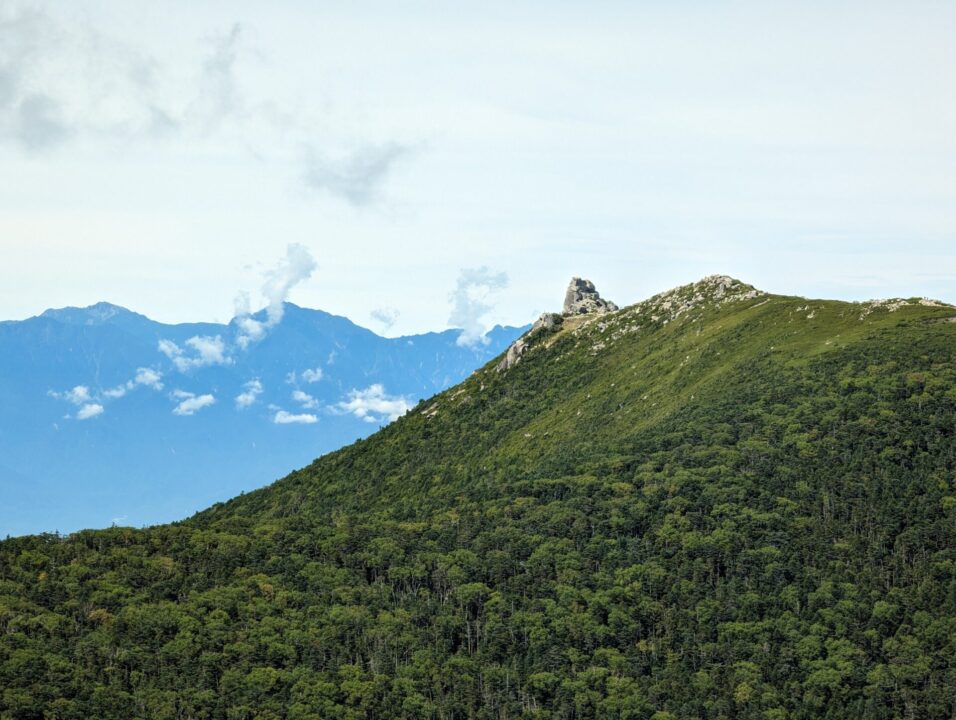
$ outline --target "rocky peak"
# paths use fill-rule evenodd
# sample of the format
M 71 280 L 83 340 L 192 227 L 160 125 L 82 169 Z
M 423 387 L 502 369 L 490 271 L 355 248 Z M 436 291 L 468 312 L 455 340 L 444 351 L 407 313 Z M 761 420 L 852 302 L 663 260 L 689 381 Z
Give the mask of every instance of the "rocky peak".
M 563 315 L 579 315 L 595 313 L 604 313 L 619 310 L 617 305 L 602 298 L 591 281 L 577 277 L 573 277 L 566 292 L 563 308 Z

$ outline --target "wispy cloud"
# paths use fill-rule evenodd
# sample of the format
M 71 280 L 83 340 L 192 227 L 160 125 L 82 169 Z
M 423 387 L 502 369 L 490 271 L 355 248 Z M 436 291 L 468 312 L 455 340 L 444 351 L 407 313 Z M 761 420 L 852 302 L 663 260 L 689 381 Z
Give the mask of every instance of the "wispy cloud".
M 172 395 L 175 399 L 179 399 L 180 401 L 173 410 L 173 413 L 180 416 L 190 416 L 202 409 L 215 403 L 215 397 L 210 394 L 197 395 L 190 392 L 179 390 L 175 390 Z
M 225 118 L 243 114 L 244 104 L 237 85 L 234 68 L 237 58 L 242 27 L 236 22 L 227 34 L 212 37 L 209 41 L 209 51 L 202 66 L 200 93 L 187 110 L 187 115 L 196 121 L 206 134 L 215 130 Z
M 318 401 L 311 395 L 301 390 L 296 390 L 292 392 L 292 399 L 299 403 L 303 408 L 310 409 L 316 408 L 318 405 Z
M 381 325 L 383 332 L 387 332 L 395 324 L 401 314 L 396 308 L 390 307 L 380 307 L 375 309 L 370 313 L 370 317 Z
M 379 199 L 381 187 L 396 163 L 411 152 L 411 147 L 393 142 L 377 145 L 367 145 L 345 155 L 332 155 L 324 153 L 309 145 L 303 147 L 304 172 L 303 180 L 307 188 L 340 197 L 356 207 L 365 207 Z
M 252 154 L 268 162 L 270 152 L 284 157 L 298 149 L 305 167 L 302 178 L 307 188 L 328 193 L 357 207 L 374 202 L 394 162 L 409 153 L 409 147 L 395 142 L 361 143 L 345 154 L 328 143 L 302 144 L 302 138 L 313 136 L 316 118 L 301 107 L 292 107 L 271 93 L 261 96 L 250 93 L 249 73 L 243 74 L 243 58 L 261 56 L 258 50 L 247 45 L 241 24 L 234 23 L 223 32 L 204 38 L 177 37 L 176 52 L 188 56 L 183 47 L 200 41 L 206 49 L 198 67 L 184 68 L 171 51 L 156 58 L 57 7 L 53 4 L 0 2 L 0 143 L 9 142 L 34 155 L 78 141 L 119 139 L 149 142 L 163 141 L 192 142 L 215 138 L 229 142 L 235 154 Z M 326 108 L 322 117 L 335 117 Z
M 351 414 L 358 418 L 370 423 L 380 422 L 383 418 L 392 421 L 403 415 L 413 406 L 409 399 L 403 396 L 391 396 L 387 394 L 382 384 L 374 384 L 364 389 L 355 389 L 349 392 L 348 399 L 337 403 L 334 409 L 338 412 Z
M 138 368 L 134 378 L 122 384 L 110 389 L 103 391 L 103 395 L 107 398 L 112 399 L 117 399 L 123 397 L 129 392 L 140 386 L 144 386 L 157 391 L 161 390 L 164 386 L 162 382 L 162 373 L 151 368 Z
M 313 369 L 307 369 L 303 371 L 300 376 L 303 381 L 310 384 L 320 381 L 323 377 L 323 370 L 318 367 Z
M 84 385 L 78 385 L 65 392 L 48 391 L 48 395 L 54 398 L 64 400 L 73 404 L 78 405 L 88 402 L 92 398 L 89 387 Z
M 113 400 L 121 398 L 130 391 L 140 386 L 146 386 L 156 390 L 162 389 L 161 374 L 150 368 L 138 368 L 134 378 L 116 387 L 95 393 L 86 385 L 78 385 L 69 390 L 63 392 L 49 391 L 48 395 L 54 398 L 68 402 L 79 407 L 74 419 L 81 420 L 87 420 L 101 415 L 105 410 L 102 403 L 106 400 Z M 66 418 L 72 417 L 67 414 Z
M 79 421 L 90 419 L 101 415 L 104 411 L 103 405 L 95 399 L 89 387 L 84 385 L 78 385 L 69 390 L 62 392 L 49 391 L 48 396 L 71 403 L 79 408 L 74 417 L 68 414 L 63 417 L 68 420 L 72 417 Z
M 220 335 L 215 336 L 194 336 L 188 339 L 184 343 L 187 349 L 181 347 L 173 341 L 166 339 L 160 340 L 158 344 L 159 351 L 168 357 L 180 372 L 186 372 L 196 368 L 213 365 L 227 365 L 232 363 L 232 358 L 228 355 L 225 342 Z
M 284 410 L 278 410 L 273 417 L 274 424 L 313 424 L 318 422 L 317 416 L 305 413 L 299 414 L 290 413 Z
M 307 247 L 298 243 L 288 244 L 285 257 L 271 270 L 265 273 L 261 292 L 266 301 L 266 319 L 261 321 L 251 317 L 250 300 L 248 294 L 242 292 L 236 302 L 237 317 L 236 322 L 239 329 L 237 343 L 242 349 L 262 339 L 270 329 L 280 323 L 284 314 L 284 304 L 293 288 L 310 277 L 317 267 L 317 263 Z
M 259 395 L 261 395 L 264 389 L 262 382 L 258 378 L 249 381 L 244 384 L 242 393 L 235 397 L 235 401 L 236 407 L 240 409 L 246 408 L 255 403 Z
M 160 107 L 159 97 L 150 97 L 144 80 L 157 63 L 121 41 L 106 37 L 87 24 L 63 20 L 54 13 L 35 5 L 0 3 L 0 140 L 15 143 L 28 152 L 50 150 L 75 137 L 91 137 L 105 134 L 126 136 L 149 133 L 158 116 L 169 116 Z
M 503 272 L 493 272 L 489 267 L 483 267 L 461 270 L 454 291 L 449 295 L 452 307 L 449 319 L 451 325 L 462 330 L 456 342 L 461 347 L 473 347 L 479 344 L 488 344 L 487 330 L 484 318 L 493 307 L 492 298 L 495 292 L 508 286 L 508 275 Z
M 148 387 L 154 390 L 161 390 L 164 384 L 161 382 L 162 376 L 160 372 L 150 368 L 139 368 L 133 380 L 134 385 L 140 385 Z

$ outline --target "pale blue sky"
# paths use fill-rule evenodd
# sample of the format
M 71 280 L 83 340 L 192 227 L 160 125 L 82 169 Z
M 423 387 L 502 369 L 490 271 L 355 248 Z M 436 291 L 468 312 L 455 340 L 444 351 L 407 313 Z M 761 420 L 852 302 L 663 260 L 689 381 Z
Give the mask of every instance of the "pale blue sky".
M 463 267 L 508 274 L 509 286 L 495 292 L 488 320 L 521 324 L 558 305 L 570 275 L 590 276 L 605 295 L 622 304 L 715 272 L 731 274 L 771 291 L 853 299 L 922 294 L 956 302 L 956 11 L 954 3 L 808 2 L 479 3 L 130 2 L 0 2 L 0 319 L 23 318 L 49 307 L 109 300 L 166 321 L 230 318 L 238 291 L 255 290 L 291 242 L 307 246 L 319 267 L 289 298 L 382 329 L 371 316 L 396 317 L 389 334 L 445 327 L 452 309 L 449 296 Z

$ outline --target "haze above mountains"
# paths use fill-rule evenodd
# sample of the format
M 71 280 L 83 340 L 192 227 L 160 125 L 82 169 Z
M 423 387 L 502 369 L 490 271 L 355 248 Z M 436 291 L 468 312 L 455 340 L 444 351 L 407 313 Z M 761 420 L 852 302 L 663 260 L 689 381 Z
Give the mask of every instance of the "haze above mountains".
M 182 518 L 212 503 L 264 484 L 395 419 L 420 400 L 453 385 L 508 346 L 524 329 L 498 326 L 464 344 L 460 329 L 387 339 L 342 317 L 285 302 L 229 322 L 166 325 L 107 302 L 88 307 L 52 309 L 28 320 L 0 322 L 0 536 L 121 524 L 137 526 Z

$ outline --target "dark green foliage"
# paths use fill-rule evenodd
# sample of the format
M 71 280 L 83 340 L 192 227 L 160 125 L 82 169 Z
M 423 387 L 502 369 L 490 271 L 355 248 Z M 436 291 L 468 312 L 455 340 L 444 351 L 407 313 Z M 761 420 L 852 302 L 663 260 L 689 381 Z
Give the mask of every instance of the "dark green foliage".
M 175 525 L 10 539 L 0 545 L 0 718 L 306 719 L 333 718 L 952 718 L 956 712 L 956 331 L 952 308 L 908 305 L 895 310 L 829 302 L 764 296 L 718 303 L 709 298 L 670 318 L 642 306 L 534 336 L 519 365 L 500 375 L 490 366 L 367 440 L 330 455 L 277 483 Z

